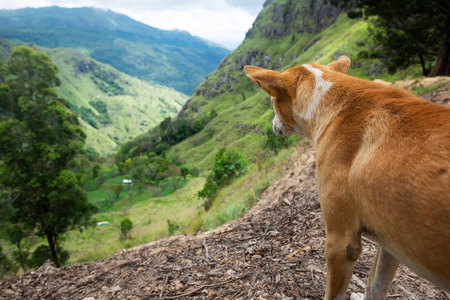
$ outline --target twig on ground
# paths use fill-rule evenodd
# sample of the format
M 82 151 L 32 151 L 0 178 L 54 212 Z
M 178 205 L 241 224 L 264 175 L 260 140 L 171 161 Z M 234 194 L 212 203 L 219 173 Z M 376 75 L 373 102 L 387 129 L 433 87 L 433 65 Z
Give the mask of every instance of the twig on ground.
M 164 283 L 159 296 L 160 298 L 164 298 L 163 297 L 167 283 L 168 283 L 169 275 L 167 275 L 165 279 Z
M 353 273 L 352 278 L 357 284 L 359 286 L 364 289 L 365 287 L 365 286 L 364 282 L 355 275 Z
M 206 257 L 208 260 L 209 258 L 209 253 L 208 248 L 206 243 L 206 239 L 203 239 L 203 244 L 205 249 Z
M 414 300 L 419 300 L 419 298 L 413 293 L 409 291 L 405 288 L 399 284 L 397 282 L 396 286 L 400 289 L 409 297 Z

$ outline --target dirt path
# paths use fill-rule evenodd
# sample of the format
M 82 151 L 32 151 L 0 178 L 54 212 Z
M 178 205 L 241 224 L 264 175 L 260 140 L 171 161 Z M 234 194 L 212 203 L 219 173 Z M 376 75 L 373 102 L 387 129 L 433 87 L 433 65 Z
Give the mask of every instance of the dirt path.
M 314 149 L 307 143 L 299 147 L 286 164 L 286 175 L 267 189 L 261 196 L 260 201 L 240 219 L 228 223 L 212 231 L 193 236 L 176 236 L 122 251 L 104 260 L 72 265 L 58 269 L 46 264 L 36 271 L 0 283 L 0 299 L 84 299 L 88 300 L 109 299 L 303 299 L 323 299 L 325 278 L 324 239 L 324 226 L 318 200 L 315 173 Z M 389 299 L 450 299 L 449 295 L 401 266 L 389 291 Z M 376 251 L 376 245 L 364 239 L 364 250 L 358 262 L 348 292 L 362 292 Z M 435 91 L 429 98 L 450 106 L 450 90 Z

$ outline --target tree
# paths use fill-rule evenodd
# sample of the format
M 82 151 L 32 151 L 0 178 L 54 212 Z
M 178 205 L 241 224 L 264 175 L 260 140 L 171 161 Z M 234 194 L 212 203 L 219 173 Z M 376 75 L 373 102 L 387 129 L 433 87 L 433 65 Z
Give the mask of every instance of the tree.
M 144 181 L 145 173 L 145 172 L 148 167 L 149 163 L 148 157 L 142 155 L 140 156 L 134 157 L 131 162 L 129 172 L 132 177 L 138 179 L 140 183 Z
M 76 115 L 67 110 L 68 103 L 58 97 L 53 87 L 59 84 L 56 67 L 47 55 L 36 51 L 31 48 L 21 46 L 14 49 L 6 65 L 8 74 L 1 84 L 7 87 L 8 93 L 0 93 L 1 103 L 10 102 L 12 107 L 8 116 L 0 121 L 0 183 L 9 195 L 5 206 L 0 209 L 11 209 L 7 221 L 13 224 L 21 224 L 26 230 L 32 230 L 38 236 L 46 238 L 50 249 L 52 260 L 58 268 L 61 264 L 57 251 L 61 235 L 69 230 L 90 225 L 92 214 L 96 211 L 96 207 L 87 201 L 86 193 L 80 188 L 76 175 L 69 168 L 77 154 L 81 153 L 84 145 L 85 135 L 80 126 Z
M 181 169 L 180 167 L 181 176 L 183 176 L 184 183 L 186 181 L 186 177 L 189 175 L 190 171 L 188 168 L 184 167 L 182 167 Z
M 216 154 L 215 163 L 213 169 L 213 179 L 217 182 L 219 186 L 228 185 L 232 179 L 241 175 L 246 172 L 247 168 L 247 163 L 243 156 L 240 152 L 233 150 L 228 150 L 222 146 Z
M 101 167 L 98 165 L 96 165 L 92 167 L 92 178 L 95 179 L 98 177 Z
M 120 195 L 124 188 L 124 185 L 122 184 L 113 184 L 115 183 L 111 184 L 106 188 L 110 191 L 115 195 L 117 202 L 119 199 Z M 112 205 L 112 198 L 110 198 L 110 205 Z
M 146 169 L 145 167 L 144 173 L 146 177 L 147 177 L 150 182 L 154 180 L 158 174 L 158 170 L 159 168 L 157 164 L 153 163 L 152 163 L 148 165 Z
M 203 205 L 206 211 L 211 207 L 215 196 L 220 188 L 229 184 L 232 179 L 240 176 L 246 172 L 247 168 L 247 163 L 240 152 L 233 150 L 228 150 L 222 146 L 216 154 L 213 170 L 207 179 L 202 190 L 198 191 L 198 198 L 207 198 Z
M 169 165 L 171 166 L 168 166 L 167 170 L 162 173 L 162 178 L 172 178 L 173 180 L 173 186 L 174 190 L 176 190 L 178 183 L 178 178 L 180 175 L 180 168 L 174 165 Z
M 212 175 L 209 175 L 203 187 L 203 189 L 198 192 L 198 198 L 205 198 L 206 200 L 203 204 L 203 208 L 204 206 L 205 210 L 209 210 L 211 207 L 213 203 L 214 198 L 218 191 L 219 187 L 217 183 L 214 179 Z
M 131 230 L 133 227 L 133 223 L 129 217 L 125 217 L 121 220 L 120 225 L 121 240 L 126 240 L 128 239 L 128 235 Z
M 365 11 L 366 16 L 377 16 L 374 33 L 377 40 L 382 44 L 388 55 L 393 58 L 391 62 L 394 66 L 403 66 L 408 63 L 411 58 L 415 56 L 419 58 L 425 75 L 427 74 L 426 63 L 427 59 L 435 59 L 435 65 L 431 74 L 432 76 L 445 75 L 450 75 L 450 4 L 449 0 L 409 1 L 373 0 L 358 0 L 358 6 Z M 348 2 L 344 0 L 334 0 L 335 3 Z

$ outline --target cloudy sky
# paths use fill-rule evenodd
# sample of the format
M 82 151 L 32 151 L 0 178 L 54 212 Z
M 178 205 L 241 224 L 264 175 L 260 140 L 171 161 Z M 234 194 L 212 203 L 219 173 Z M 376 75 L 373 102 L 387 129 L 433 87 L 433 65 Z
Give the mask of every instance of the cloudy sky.
M 91 7 L 106 8 L 129 16 L 134 19 L 160 29 L 180 29 L 188 31 L 192 34 L 218 43 L 232 49 L 236 48 L 242 41 L 262 7 L 265 0 L 14 0 L 0 0 L 0 9 L 14 9 L 28 7 L 42 7 L 54 5 L 64 7 Z

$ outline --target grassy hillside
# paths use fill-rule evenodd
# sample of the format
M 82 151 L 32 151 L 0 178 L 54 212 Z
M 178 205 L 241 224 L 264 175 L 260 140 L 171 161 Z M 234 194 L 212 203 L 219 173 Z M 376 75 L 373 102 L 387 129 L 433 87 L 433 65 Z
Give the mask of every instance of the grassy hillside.
M 286 0 L 279 0 L 272 2 L 264 8 L 256 20 L 245 41 L 222 62 L 218 69 L 211 73 L 196 89 L 192 98 L 184 107 L 179 118 L 191 118 L 214 109 L 218 114 L 201 133 L 171 148 L 169 157 L 177 156 L 188 165 L 199 165 L 206 168 L 212 164 L 214 150 L 225 144 L 236 147 L 245 153 L 250 160 L 254 159 L 258 150 L 262 148 L 262 144 L 265 140 L 265 129 L 271 122 L 273 114 L 268 96 L 244 75 L 243 68 L 246 64 L 282 71 L 292 66 L 309 63 L 327 64 L 343 54 L 352 58 L 352 66 L 349 72 L 350 75 L 368 79 L 381 78 L 388 80 L 421 76 L 420 64 L 393 75 L 388 74 L 381 60 L 376 58 L 361 58 L 361 53 L 369 52 L 374 45 L 368 36 L 368 24 L 363 20 L 349 19 L 345 14 L 319 0 L 290 1 Z
M 81 117 L 83 125 L 87 133 L 87 147 L 101 154 L 110 154 L 117 150 L 117 146 L 146 131 L 150 128 L 158 124 L 166 117 L 175 115 L 187 99 L 185 95 L 170 88 L 143 81 L 120 72 L 109 66 L 96 61 L 75 50 L 60 48 L 48 51 L 51 58 L 57 65 L 62 83 L 58 90 L 58 94 L 72 103 L 72 109 Z
M 158 85 L 129 76 L 107 65 L 98 62 L 76 50 L 62 48 L 52 49 L 37 47 L 39 51 L 46 52 L 58 68 L 58 76 L 62 83 L 57 89 L 58 95 L 71 103 L 71 109 L 79 115 L 83 127 L 87 135 L 86 146 L 87 150 L 103 155 L 113 154 L 121 144 L 136 136 L 145 132 L 150 128 L 160 123 L 164 118 L 176 115 L 187 100 L 187 96 L 170 88 Z M 6 61 L 13 45 L 0 38 L 0 61 Z
M 191 35 L 187 32 L 178 30 L 166 31 L 157 29 L 136 21 L 124 15 L 108 10 L 89 8 L 63 8 L 54 6 L 43 8 L 28 8 L 13 10 L 0 10 L 0 37 L 13 41 L 30 42 L 48 48 L 66 47 L 79 50 L 98 61 L 108 64 L 129 75 L 170 87 L 189 95 L 202 79 L 217 66 L 221 59 L 230 52 L 223 47 Z
M 222 61 L 218 68 L 210 74 L 206 78 L 195 90 L 193 96 L 185 105 L 177 119 L 194 120 L 203 115 L 209 115 L 212 110 L 218 114 L 201 131 L 171 148 L 167 155 L 173 160 L 182 162 L 190 167 L 195 166 L 207 171 L 212 165 L 214 154 L 220 146 L 237 147 L 250 162 L 254 162 L 257 153 L 263 149 L 266 138 L 266 129 L 270 126 L 273 113 L 268 96 L 245 76 L 243 69 L 245 65 L 254 65 L 281 71 L 295 65 L 314 62 L 325 65 L 344 53 L 353 59 L 350 75 L 366 78 L 383 78 L 389 80 L 407 76 L 412 77 L 420 75 L 420 67 L 413 66 L 409 69 L 394 76 L 387 73 L 381 60 L 376 58 L 362 58 L 375 47 L 368 36 L 368 24 L 365 20 L 349 19 L 345 10 L 340 10 L 320 0 L 304 0 L 300 1 L 279 0 L 268 1 L 249 31 L 243 43 Z M 156 132 L 151 132 L 138 138 L 143 141 L 148 140 Z M 128 156 L 145 154 L 146 149 L 142 147 L 142 151 L 135 151 Z

